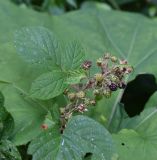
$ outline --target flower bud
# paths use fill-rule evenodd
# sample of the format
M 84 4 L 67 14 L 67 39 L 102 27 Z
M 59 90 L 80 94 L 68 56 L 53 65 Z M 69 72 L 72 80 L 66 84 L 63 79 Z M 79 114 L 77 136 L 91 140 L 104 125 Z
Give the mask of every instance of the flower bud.
M 115 63 L 116 63 L 118 59 L 116 58 L 118 57 L 113 56 L 109 58 L 111 59 L 111 61 Z
M 122 65 L 124 65 L 128 64 L 127 60 L 123 59 L 125 60 L 121 60 L 118 62 Z
M 72 101 L 76 98 L 76 94 L 74 93 L 69 93 L 68 96 L 69 100 Z
M 95 100 L 91 100 L 90 103 L 91 105 L 95 106 L 96 105 L 96 101 Z
M 76 97 L 79 98 L 84 98 L 85 96 L 85 92 L 81 91 L 80 90 L 77 94 L 76 92 Z
M 128 74 L 132 72 L 133 70 L 133 68 L 132 67 L 128 67 L 126 70 L 127 75 Z
M 104 90 L 103 94 L 106 98 L 110 98 L 111 96 L 111 91 L 109 90 Z
M 97 66 L 102 66 L 103 60 L 103 58 L 99 58 L 99 60 L 98 58 L 96 62 Z
M 114 82 L 118 82 L 119 80 L 119 78 L 115 75 L 112 74 L 110 78 L 111 81 Z

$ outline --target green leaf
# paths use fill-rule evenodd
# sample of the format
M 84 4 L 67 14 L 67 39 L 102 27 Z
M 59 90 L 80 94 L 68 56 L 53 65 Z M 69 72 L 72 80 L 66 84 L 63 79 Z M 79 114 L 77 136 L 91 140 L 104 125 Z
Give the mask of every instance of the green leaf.
M 38 77 L 32 84 L 31 90 L 30 93 L 31 91 L 31 96 L 37 98 L 46 100 L 45 99 L 55 98 L 53 97 L 55 97 L 62 93 L 67 86 L 65 83 L 64 83 L 67 76 L 65 72 L 64 74 L 62 71 L 54 71 L 46 73 L 45 73 Z
M 71 160 L 73 159 L 78 160 L 82 160 L 86 153 L 92 153 L 92 160 L 99 160 L 97 159 L 106 160 L 111 160 L 111 158 L 114 153 L 114 146 L 110 135 L 106 129 L 102 126 L 93 120 L 84 116 L 76 116 L 71 119 L 67 125 L 66 129 L 64 131 L 63 135 L 59 135 L 61 134 L 54 128 L 51 130 L 49 130 L 41 135 L 33 141 L 30 144 L 28 152 L 33 155 L 33 160 L 41 160 L 39 159 L 46 160 L 50 159 L 53 160 Z M 39 144 L 39 140 L 40 138 L 40 142 Z
M 47 29 L 43 27 L 26 27 L 19 30 L 17 31 L 15 35 L 15 45 L 19 54 L 24 60 L 33 64 L 42 65 L 45 67 L 51 68 L 56 65 L 57 66 L 60 60 L 60 54 L 61 50 L 60 44 L 53 34 L 52 32 L 51 32 Z
M 59 36 L 67 40 L 74 38 L 80 40 L 83 45 L 86 46 L 87 52 L 86 57 L 94 62 L 97 58 L 101 57 L 104 52 L 109 52 L 118 57 L 119 58 L 126 59 L 130 65 L 134 66 L 134 72 L 127 78 L 127 82 L 133 79 L 137 74 L 144 73 L 149 73 L 157 75 L 156 60 L 157 56 L 156 52 L 157 48 L 155 41 L 157 40 L 157 30 L 156 23 L 140 15 L 120 12 L 110 11 L 105 11 L 102 9 L 98 9 L 96 10 L 90 10 L 86 11 L 74 12 L 70 13 L 58 18 L 53 29 L 57 32 Z M 122 91 L 118 91 L 114 94 L 116 94 L 112 100 L 102 100 L 98 108 L 100 112 L 95 117 L 96 119 L 100 119 L 99 115 L 103 114 L 109 119 L 108 124 L 110 125 L 113 121 L 116 110 L 120 101 L 122 97 Z M 105 105 L 108 108 L 103 109 Z M 71 24 L 70 30 L 69 28 L 69 24 Z M 92 73 L 95 71 L 93 69 Z M 81 19 L 81 21 L 78 20 Z
M 4 141 L 4 140 L 0 142 L 0 156 L 1 160 L 21 160 L 21 157 L 17 149 L 12 142 L 11 142 L 7 140 Z
M 41 130 L 41 125 L 45 118 L 45 116 L 47 112 L 40 103 L 36 102 L 37 101 L 32 100 L 25 95 L 25 93 L 14 86 L 6 84 L 4 85 L 0 85 L 1 90 L 3 93 L 5 97 L 5 103 L 4 103 L 6 108 L 11 114 L 14 119 L 15 126 L 13 132 L 12 130 L 11 139 L 16 145 L 18 145 L 26 143 L 36 136 L 41 133 L 42 129 Z M 9 126 L 9 121 L 6 121 L 6 126 L 8 129 L 12 129 Z
M 150 98 L 146 104 L 145 103 L 145 108 L 153 107 L 157 106 L 157 92 L 155 92 Z
M 85 51 L 79 42 L 75 41 L 71 42 L 70 42 L 65 45 L 65 50 L 62 54 L 61 60 L 62 64 L 62 67 L 66 70 L 74 70 L 79 69 L 84 59 L 85 53 Z
M 142 112 L 140 116 L 137 116 L 133 118 L 127 119 L 126 120 L 123 124 L 122 127 L 125 127 L 129 129 L 133 129 L 134 130 L 130 130 L 124 129 L 117 134 L 118 135 L 113 135 L 117 145 L 119 155 L 121 160 L 131 160 L 133 154 L 135 160 L 148 160 L 146 159 L 156 160 L 157 155 L 155 151 L 155 149 L 157 146 L 157 125 L 156 127 L 157 121 L 157 109 L 155 108 L 147 108 Z
M 82 70 L 78 70 L 76 71 L 70 72 L 68 78 L 67 78 L 65 83 L 68 84 L 76 84 L 80 83 L 80 81 L 84 78 L 86 78 L 86 76 L 85 72 L 81 71 Z

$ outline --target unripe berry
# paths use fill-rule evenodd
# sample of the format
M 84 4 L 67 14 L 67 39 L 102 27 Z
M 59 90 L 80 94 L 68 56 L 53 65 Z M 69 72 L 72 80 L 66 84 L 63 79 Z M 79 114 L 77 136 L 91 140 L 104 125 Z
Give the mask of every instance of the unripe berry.
M 109 87 L 111 91 L 116 91 L 117 89 L 117 85 L 115 83 L 111 83 L 109 86 Z
M 97 73 L 96 75 L 95 73 L 95 78 L 97 82 L 102 82 L 104 78 L 102 74 L 101 73 Z
M 96 95 L 100 95 L 101 94 L 99 90 L 98 89 L 94 89 L 93 94 Z
M 86 109 L 84 104 L 80 103 L 82 104 L 77 105 L 79 106 L 77 107 L 79 112 L 84 113 L 82 112 L 87 111 L 84 109 Z
M 95 100 L 91 100 L 90 103 L 91 105 L 95 106 L 96 105 L 96 101 Z
M 82 91 L 78 91 L 80 92 L 76 93 L 76 97 L 79 98 L 84 98 L 85 97 L 85 93 Z
M 118 59 L 116 58 L 118 57 L 113 56 L 109 58 L 111 59 L 111 61 L 115 63 L 116 63 Z
M 101 66 L 103 62 L 103 58 L 99 58 L 99 60 L 98 58 L 96 62 L 97 66 Z
M 69 93 L 68 96 L 69 100 L 72 101 L 76 98 L 76 94 L 74 93 Z
M 110 98 L 111 96 L 111 91 L 109 90 L 104 90 L 103 94 L 106 98 Z
M 118 82 L 119 80 L 119 78 L 115 75 L 111 75 L 110 80 L 113 82 Z
M 132 67 L 128 67 L 126 70 L 127 75 L 128 74 L 132 72 L 133 70 L 133 68 Z

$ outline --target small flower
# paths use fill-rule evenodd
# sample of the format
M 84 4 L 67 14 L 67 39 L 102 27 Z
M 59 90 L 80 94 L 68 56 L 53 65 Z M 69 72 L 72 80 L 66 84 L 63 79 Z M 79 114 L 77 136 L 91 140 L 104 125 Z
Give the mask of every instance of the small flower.
M 84 98 L 85 96 L 85 92 L 81 91 L 80 90 L 77 94 L 76 92 L 76 97 L 79 98 Z
M 115 83 L 111 83 L 109 86 L 109 87 L 111 91 L 116 91 L 117 89 L 117 85 Z
M 92 65 L 92 62 L 87 60 L 83 62 L 82 67 L 84 70 L 88 70 Z

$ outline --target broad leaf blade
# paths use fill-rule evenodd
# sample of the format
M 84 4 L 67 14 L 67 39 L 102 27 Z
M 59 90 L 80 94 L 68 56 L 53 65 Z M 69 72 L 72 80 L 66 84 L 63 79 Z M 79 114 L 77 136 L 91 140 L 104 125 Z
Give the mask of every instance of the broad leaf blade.
M 74 70 L 79 69 L 81 65 L 83 62 L 85 54 L 85 51 L 79 42 L 75 41 L 71 42 L 69 42 L 69 43 L 65 45 L 65 50 L 62 55 L 61 59 L 63 68 L 67 70 Z
M 26 27 L 16 32 L 15 37 L 15 44 L 19 54 L 24 60 L 33 64 L 42 65 L 45 67 L 52 68 L 52 66 L 57 66 L 60 60 L 60 56 L 61 48 L 60 44 L 53 34 L 52 32 L 51 32 L 47 29 L 43 27 Z
M 36 98 L 43 99 L 48 99 L 53 98 L 57 96 L 62 93 L 67 86 L 65 83 L 64 83 L 67 76 L 66 73 L 61 72 L 63 71 L 53 71 L 51 72 L 45 73 L 38 77 L 32 84 L 31 90 L 30 93 L 31 91 L 31 96 Z
M 53 160 L 74 160 L 72 159 L 78 160 L 82 160 L 86 153 L 92 153 L 92 160 L 98 160 L 96 159 L 106 160 L 110 160 L 112 156 L 114 153 L 114 146 L 110 135 L 106 129 L 102 126 L 93 120 L 89 118 L 82 116 L 76 116 L 71 119 L 68 124 L 62 136 L 58 132 L 56 132 L 56 129 L 50 130 L 48 132 L 44 133 L 30 144 L 29 149 L 29 153 L 34 155 L 33 156 L 33 160 L 41 160 L 39 159 L 46 160 L 50 159 Z M 39 144 L 39 139 L 41 140 Z
M 157 109 L 155 108 L 147 108 L 142 112 L 140 116 L 137 116 L 133 118 L 127 119 L 126 120 L 122 125 L 122 127 L 125 127 L 130 129 L 134 129 L 135 130 L 130 130 L 124 129 L 121 131 L 116 135 L 114 135 L 115 140 L 117 145 L 118 151 L 119 154 L 121 159 L 124 160 L 127 158 L 129 160 L 131 160 L 133 154 L 135 160 L 148 160 L 146 159 L 156 160 L 157 155 L 155 151 L 155 149 L 157 146 Z

